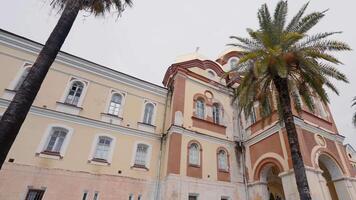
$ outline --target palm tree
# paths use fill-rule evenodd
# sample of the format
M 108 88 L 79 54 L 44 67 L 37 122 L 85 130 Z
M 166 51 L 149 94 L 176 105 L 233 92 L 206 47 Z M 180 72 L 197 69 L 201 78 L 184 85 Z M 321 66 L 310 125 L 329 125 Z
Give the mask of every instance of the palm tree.
M 22 125 L 33 102 L 50 67 L 54 61 L 72 26 L 80 10 L 83 10 L 92 13 L 96 16 L 103 15 L 113 10 L 119 15 L 123 12 L 126 5 L 132 6 L 131 0 L 52 0 L 52 5 L 63 10 L 60 18 L 45 44 L 39 54 L 28 75 L 16 93 L 16 94 L 1 119 L 0 124 L 0 169 Z
M 334 66 L 342 63 L 336 58 L 329 53 L 333 51 L 343 51 L 350 50 L 350 47 L 345 43 L 334 40 L 326 39 L 330 36 L 341 32 L 330 32 L 308 35 L 307 32 L 317 24 L 324 16 L 327 11 L 319 12 L 313 12 L 307 15 L 304 14 L 309 4 L 304 5 L 288 24 L 286 24 L 287 10 L 287 1 L 280 1 L 275 8 L 274 16 L 271 15 L 266 4 L 262 5 L 258 12 L 259 30 L 246 29 L 250 37 L 247 38 L 231 36 L 236 42 L 230 45 L 238 47 L 242 49 L 242 55 L 237 66 L 230 72 L 240 74 L 241 78 L 240 85 L 236 88 L 235 96 L 238 101 L 240 112 L 244 112 L 247 117 L 250 116 L 255 102 L 259 102 L 264 112 L 270 110 L 269 98 L 275 97 L 276 102 L 281 122 L 283 121 L 286 129 L 291 153 L 293 166 L 300 198 L 302 200 L 309 200 L 311 197 L 297 135 L 292 108 L 292 101 L 295 108 L 299 113 L 302 109 L 302 101 L 312 112 L 314 108 L 313 98 L 317 97 L 325 104 L 329 102 L 329 98 L 324 88 L 328 88 L 338 94 L 336 87 L 330 81 L 330 77 L 344 82 L 348 82 L 346 76 L 337 70 Z
M 353 120 L 352 118 L 354 126 L 356 127 L 356 111 L 353 116 Z M 352 101 L 353 101 L 352 105 L 353 106 L 351 107 L 356 106 L 356 97 L 354 97 Z

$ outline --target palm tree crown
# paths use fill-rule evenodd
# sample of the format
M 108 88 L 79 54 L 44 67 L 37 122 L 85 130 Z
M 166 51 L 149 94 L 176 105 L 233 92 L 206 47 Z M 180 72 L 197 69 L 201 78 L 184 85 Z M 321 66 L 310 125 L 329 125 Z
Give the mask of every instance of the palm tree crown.
M 263 110 L 270 110 L 267 97 L 275 95 L 275 90 L 274 79 L 278 77 L 287 80 L 290 95 L 297 111 L 301 111 L 301 101 L 303 101 L 310 110 L 314 111 L 314 104 L 312 98 L 315 94 L 324 103 L 328 103 L 329 99 L 324 86 L 339 94 L 335 86 L 330 81 L 330 77 L 348 83 L 346 76 L 335 68 L 335 65 L 342 64 L 339 60 L 329 53 L 333 51 L 340 51 L 351 50 L 347 44 L 336 40 L 332 40 L 326 39 L 330 36 L 341 32 L 332 32 L 318 33 L 310 36 L 306 33 L 317 24 L 325 15 L 326 11 L 320 12 L 313 12 L 303 16 L 309 4 L 305 4 L 286 26 L 287 8 L 287 1 L 281 1 L 277 4 L 274 15 L 272 17 L 265 3 L 258 11 L 259 30 L 246 29 L 250 38 L 246 38 L 235 36 L 230 36 L 238 42 L 229 45 L 238 47 L 242 49 L 242 55 L 238 64 L 232 71 L 237 72 L 243 77 L 236 91 L 236 96 L 239 106 L 244 112 L 246 116 L 250 116 L 255 101 L 259 102 Z
M 75 3 L 80 5 L 80 10 L 84 10 L 94 14 L 96 16 L 111 12 L 112 10 L 113 9 L 117 11 L 119 16 L 124 10 L 126 5 L 131 6 L 133 1 L 129 0 L 52 0 L 51 5 L 54 7 L 58 7 L 62 9 L 64 9 L 67 4 Z

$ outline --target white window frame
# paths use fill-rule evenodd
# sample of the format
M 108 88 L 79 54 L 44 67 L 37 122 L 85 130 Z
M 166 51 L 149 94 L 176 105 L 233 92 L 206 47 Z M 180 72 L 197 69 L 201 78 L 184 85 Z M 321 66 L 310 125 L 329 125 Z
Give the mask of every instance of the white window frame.
M 188 164 L 193 165 L 201 166 L 201 149 L 202 149 L 201 145 L 197 142 L 193 141 L 194 142 L 189 143 L 188 148 Z M 190 148 L 192 144 L 196 144 L 198 147 L 198 163 L 191 163 Z
M 93 200 L 100 200 L 100 193 L 97 191 L 95 191 L 93 195 Z M 95 196 L 96 194 L 96 198 Z
M 222 104 L 218 102 L 214 102 L 211 109 L 212 114 L 213 122 L 217 124 L 220 124 L 220 125 L 223 124 L 223 109 Z M 219 114 L 218 116 L 219 120 L 218 123 L 215 122 L 214 115 L 214 109 L 215 105 L 218 105 Z
M 8 85 L 8 89 L 13 90 L 15 90 L 15 88 L 17 85 L 22 75 L 27 68 L 31 68 L 33 65 L 33 63 L 28 62 L 24 62 L 21 67 L 18 71 L 14 79 L 11 81 L 9 87 Z
M 150 100 L 145 99 L 143 105 L 141 115 L 141 120 L 140 122 L 144 124 L 147 124 L 145 123 L 144 123 L 144 119 L 145 109 L 146 105 L 150 103 L 154 106 L 153 111 L 152 119 L 152 123 L 148 125 L 150 125 L 155 126 L 156 122 L 157 105 L 157 103 Z
M 74 132 L 74 129 L 66 125 L 62 124 L 51 124 L 49 125 L 48 125 L 43 136 L 42 137 L 40 143 L 37 148 L 36 150 L 36 154 L 38 155 L 42 155 L 40 156 L 43 157 L 53 158 L 53 156 L 49 156 L 41 154 L 46 148 L 47 144 L 47 142 L 52 133 L 52 129 L 57 127 L 60 128 L 66 129 L 68 131 L 61 147 L 60 154 L 61 157 L 64 157 L 68 147 L 70 141 Z
M 83 90 L 80 97 L 77 105 L 74 105 L 72 106 L 81 107 L 82 105 L 87 92 L 87 88 L 89 87 L 89 82 L 90 81 L 86 80 L 72 76 L 71 76 L 67 82 L 67 85 L 62 96 L 60 100 L 61 103 L 65 104 L 65 101 L 69 93 L 69 91 L 73 83 L 77 81 L 81 82 L 83 85 Z
M 223 149 L 219 149 L 217 155 L 218 169 L 219 170 L 225 171 L 229 171 L 229 158 L 227 150 Z M 226 160 L 226 168 L 224 169 L 220 168 L 219 156 L 221 151 L 224 151 L 225 152 Z
M 127 94 L 125 92 L 121 92 L 121 91 L 115 89 L 111 89 L 108 95 L 106 105 L 104 114 L 105 113 L 110 115 L 112 114 L 109 114 L 109 110 L 112 97 L 114 94 L 118 94 L 121 95 L 122 99 L 121 98 L 121 103 L 119 112 L 117 116 L 118 117 L 122 118 L 123 114 L 123 108 L 125 104 L 126 96 Z
M 206 119 L 207 115 L 207 108 L 206 103 L 204 99 L 200 97 L 198 97 L 194 103 L 195 103 L 195 117 L 199 118 L 200 119 L 204 119 L 202 120 Z M 198 115 L 198 101 L 202 101 L 203 103 L 203 115 L 202 117 Z
M 146 159 L 146 164 L 145 166 L 148 170 L 150 168 L 150 164 L 152 153 L 152 146 L 151 144 L 144 141 L 136 141 L 133 146 L 131 162 L 130 166 L 134 167 L 133 166 L 135 165 L 135 161 L 137 150 L 138 145 L 140 144 L 144 144 L 148 146 L 147 154 Z
M 116 143 L 116 137 L 113 136 L 108 134 L 102 133 L 98 134 L 97 133 L 94 137 L 91 148 L 90 153 L 88 157 L 88 161 L 93 164 L 97 164 L 101 165 L 101 164 L 94 161 L 91 161 L 96 157 L 94 157 L 96 149 L 99 139 L 101 136 L 110 138 L 111 140 L 110 149 L 108 153 L 108 155 L 106 161 L 109 165 L 110 164 L 112 163 L 112 159 Z
M 232 69 L 231 65 L 231 61 L 235 59 L 237 60 L 237 64 L 239 62 L 239 58 L 237 57 L 233 57 L 229 58 L 229 60 L 227 61 L 228 69 L 231 70 Z

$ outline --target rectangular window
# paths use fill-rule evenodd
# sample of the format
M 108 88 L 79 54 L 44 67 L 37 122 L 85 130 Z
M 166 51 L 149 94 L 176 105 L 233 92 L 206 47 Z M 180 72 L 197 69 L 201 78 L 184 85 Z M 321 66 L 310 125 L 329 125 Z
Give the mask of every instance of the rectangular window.
M 190 194 L 188 200 L 198 200 L 198 196 L 196 195 L 194 195 Z
M 82 200 L 87 200 L 88 196 L 88 192 L 86 190 L 83 194 Z
M 138 200 L 142 200 L 142 195 L 139 195 L 138 198 Z
M 132 194 L 129 195 L 129 200 L 134 200 L 134 195 Z
M 45 191 L 43 190 L 34 189 L 30 189 L 28 192 L 25 200 L 42 200 L 43 196 Z
M 221 200 L 229 200 L 231 198 L 227 197 L 221 197 Z
M 106 137 L 99 137 L 99 138 L 95 152 L 94 157 L 94 158 L 99 159 L 107 160 L 110 148 L 111 140 L 110 138 Z
M 99 192 L 95 192 L 94 195 L 93 200 L 99 200 Z
M 60 128 L 54 128 L 53 127 L 52 132 L 46 146 L 45 151 L 54 152 L 60 152 L 61 148 L 66 136 L 68 131 L 66 129 Z
M 144 166 L 146 166 L 146 160 L 148 149 L 148 145 L 144 144 L 138 144 L 137 147 L 135 159 L 135 165 Z

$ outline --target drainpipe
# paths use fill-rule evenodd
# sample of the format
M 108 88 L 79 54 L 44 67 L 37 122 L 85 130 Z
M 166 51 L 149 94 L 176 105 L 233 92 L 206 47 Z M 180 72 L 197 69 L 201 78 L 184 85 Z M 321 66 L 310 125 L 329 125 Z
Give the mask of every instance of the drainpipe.
M 163 117 L 162 130 L 163 130 L 161 134 L 162 134 L 160 141 L 160 148 L 159 155 L 158 160 L 159 158 L 158 166 L 157 179 L 155 196 L 154 200 L 159 200 L 160 198 L 161 179 L 161 169 L 162 161 L 163 147 L 164 141 L 166 138 L 167 133 L 166 132 L 165 128 L 166 120 L 168 99 L 171 92 L 171 89 L 168 89 L 165 101 L 164 118 Z

